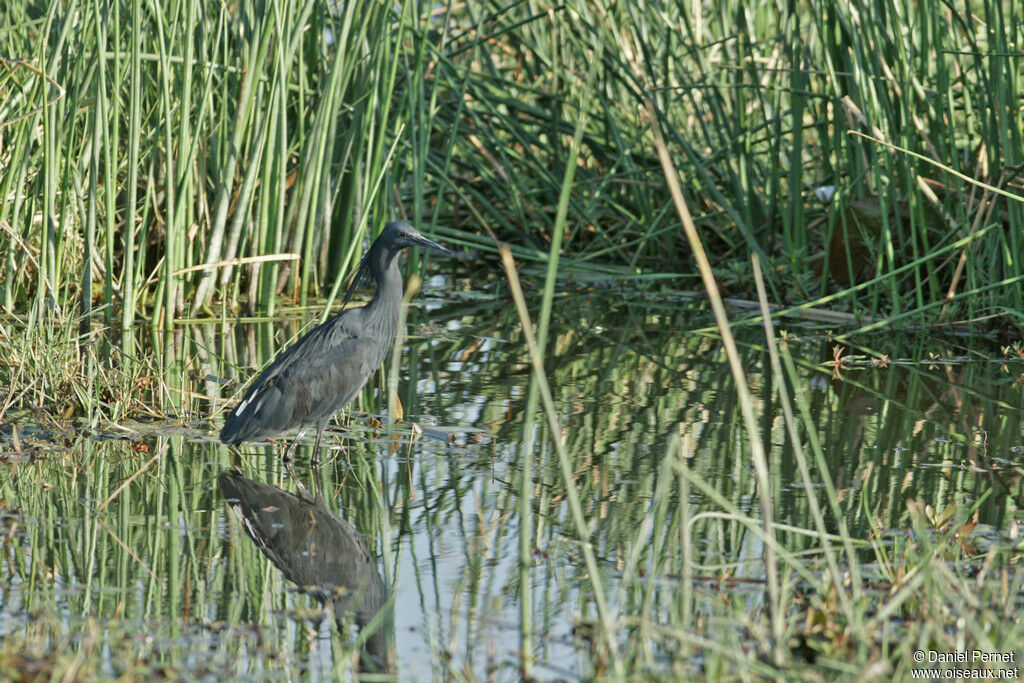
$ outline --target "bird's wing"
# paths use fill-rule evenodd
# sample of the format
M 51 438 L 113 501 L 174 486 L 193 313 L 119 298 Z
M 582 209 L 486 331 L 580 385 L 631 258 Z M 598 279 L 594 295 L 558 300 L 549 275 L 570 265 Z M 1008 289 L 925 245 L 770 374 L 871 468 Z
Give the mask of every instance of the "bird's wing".
M 323 353 L 305 359 L 304 363 L 292 365 L 275 378 L 274 382 L 291 401 L 292 424 L 318 422 L 329 418 L 358 394 L 376 369 L 380 341 L 372 337 L 360 336 L 326 348 Z
M 258 391 L 262 383 L 285 371 L 296 364 L 300 364 L 309 358 L 315 358 L 330 352 L 331 348 L 339 346 L 349 340 L 359 336 L 360 325 L 363 312 L 362 308 L 348 309 L 316 327 L 279 355 L 259 376 L 250 386 L 245 395 L 243 402 Z
M 381 344 L 387 342 L 360 332 L 362 309 L 350 309 L 314 329 L 271 363 L 252 384 L 241 401 L 228 417 L 220 439 L 227 443 L 236 443 L 278 433 L 303 424 L 327 419 L 355 396 L 373 373 Z

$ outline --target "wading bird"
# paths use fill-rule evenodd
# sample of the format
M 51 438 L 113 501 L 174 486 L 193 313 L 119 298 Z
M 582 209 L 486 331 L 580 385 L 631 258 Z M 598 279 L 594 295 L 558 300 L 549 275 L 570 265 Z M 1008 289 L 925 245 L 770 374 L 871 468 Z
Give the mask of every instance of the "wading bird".
M 419 245 L 447 254 L 451 253 L 446 247 L 424 237 L 407 221 L 396 221 L 388 224 L 361 260 L 357 274 L 345 298 L 346 302 L 360 280 L 367 276 L 376 282 L 376 291 L 370 302 L 364 306 L 344 310 L 315 328 L 282 353 L 252 382 L 241 401 L 228 416 L 219 436 L 222 442 L 230 445 L 273 437 L 298 427 L 299 432 L 284 454 L 284 462 L 290 476 L 302 487 L 291 466 L 292 455 L 300 439 L 311 426 L 317 430 L 311 464 L 318 466 L 321 437 L 330 419 L 357 395 L 387 356 L 397 332 L 403 297 L 403 281 L 397 257 L 404 248 Z

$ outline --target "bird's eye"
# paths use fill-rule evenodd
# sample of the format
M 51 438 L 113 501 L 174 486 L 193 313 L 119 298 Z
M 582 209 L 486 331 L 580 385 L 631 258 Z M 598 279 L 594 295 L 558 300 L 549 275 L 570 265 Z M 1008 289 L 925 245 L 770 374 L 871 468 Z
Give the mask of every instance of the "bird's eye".
M 399 237 L 403 237 L 401 238 L 407 237 L 407 233 L 403 231 L 399 232 Z

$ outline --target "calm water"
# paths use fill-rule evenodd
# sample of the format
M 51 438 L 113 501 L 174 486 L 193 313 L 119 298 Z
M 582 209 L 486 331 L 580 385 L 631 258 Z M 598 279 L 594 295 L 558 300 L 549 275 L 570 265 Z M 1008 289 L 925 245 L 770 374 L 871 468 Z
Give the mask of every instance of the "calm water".
M 218 475 L 236 469 L 247 478 L 291 492 L 296 488 L 283 474 L 277 446 L 248 444 L 236 453 L 215 442 L 221 413 L 245 382 L 308 321 L 294 317 L 273 323 L 191 325 L 167 339 L 144 340 L 138 353 L 154 359 L 136 383 L 141 400 L 121 423 L 82 424 L 28 411 L 12 415 L 3 427 L 0 514 L 4 554 L 0 567 L 0 635 L 43 671 L 52 657 L 81 658 L 82 672 L 107 676 L 165 674 L 214 679 L 230 675 L 256 680 L 348 677 L 353 670 L 352 619 L 326 619 L 327 610 L 283 575 L 252 542 L 218 488 Z M 459 283 L 443 300 L 429 285 L 411 313 L 397 390 L 405 418 L 424 428 L 419 439 L 402 423 L 390 437 L 378 422 L 388 405 L 379 380 L 354 409 L 346 432 L 335 427 L 321 475 L 328 511 L 356 528 L 391 596 L 393 657 L 402 681 L 465 676 L 516 681 L 520 672 L 522 576 L 528 577 L 533 607 L 532 636 L 540 679 L 578 679 L 600 669 L 589 640 L 597 615 L 556 455 L 541 413 L 525 424 L 531 375 L 514 311 L 504 289 Z M 574 287 L 557 300 L 547 371 L 602 579 L 624 648 L 646 639 L 645 667 L 659 672 L 701 672 L 700 653 L 685 656 L 637 622 L 736 644 L 751 636 L 727 617 L 714 582 L 725 573 L 750 580 L 733 589 L 732 603 L 754 618 L 762 603 L 761 545 L 738 521 L 711 514 L 722 509 L 692 487 L 686 493 L 690 517 L 682 519 L 678 480 L 664 461 L 676 435 L 686 436 L 688 467 L 744 513 L 758 514 L 753 473 L 732 382 L 715 336 L 692 331 L 711 324 L 701 303 L 616 289 Z M 976 546 L 1011 543 L 1020 508 L 1021 364 L 1002 361 L 998 347 L 931 336 L 873 337 L 843 351 L 852 361 L 836 375 L 822 364 L 836 356 L 825 330 L 788 326 L 812 416 L 852 537 L 868 539 L 873 521 L 889 536 L 905 533 L 914 500 L 960 523 L 977 510 Z M 739 329 L 742 355 L 759 408 L 761 433 L 768 447 L 777 520 L 813 529 L 771 379 L 759 326 Z M 685 606 L 679 590 L 684 523 L 689 525 L 697 590 Z M 525 495 L 535 512 L 528 571 L 520 573 L 520 504 Z M 273 519 L 267 527 L 285 540 L 305 534 Z M 300 451 L 299 471 L 309 480 L 308 447 Z M 794 551 L 814 544 L 796 536 L 784 540 Z M 522 464 L 533 461 L 534 478 L 524 486 Z M 873 368 L 867 359 L 883 355 L 891 362 Z M 160 372 L 169 386 L 153 393 Z M 322 545 L 303 556 L 329 555 Z M 874 576 L 866 552 L 864 574 Z

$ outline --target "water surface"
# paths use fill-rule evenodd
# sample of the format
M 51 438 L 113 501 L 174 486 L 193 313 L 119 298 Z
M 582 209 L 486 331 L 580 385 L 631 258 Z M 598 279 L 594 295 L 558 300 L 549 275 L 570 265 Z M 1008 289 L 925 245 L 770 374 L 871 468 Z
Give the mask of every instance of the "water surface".
M 280 444 L 247 444 L 236 452 L 215 441 L 222 414 L 248 379 L 312 319 L 309 310 L 271 322 L 192 324 L 165 338 L 146 339 L 136 353 L 153 360 L 136 409 L 118 423 L 62 418 L 28 410 L 11 413 L 2 431 L 0 635 L 29 671 L 81 667 L 82 674 L 324 680 L 353 675 L 360 660 L 355 619 L 335 621 L 313 591 L 290 582 L 247 535 L 216 484 L 219 474 L 236 471 L 257 482 L 295 492 L 280 463 Z M 550 433 L 540 411 L 526 424 L 531 375 L 516 315 L 502 287 L 433 282 L 410 312 L 397 389 L 404 419 L 389 432 L 383 371 L 326 440 L 330 450 L 320 471 L 328 511 L 358 529 L 388 589 L 394 660 L 401 681 L 462 676 L 518 680 L 523 634 L 533 645 L 538 678 L 572 680 L 591 675 L 607 665 L 592 644 L 598 613 Z M 691 331 L 711 324 L 702 302 L 617 288 L 572 286 L 557 298 L 546 369 L 578 492 L 623 651 L 641 652 L 629 665 L 668 675 L 708 674 L 701 650 L 680 648 L 690 632 L 732 646 L 754 643 L 764 601 L 762 543 L 665 463 L 679 459 L 743 513 L 759 515 L 754 476 L 733 382 L 716 336 Z M 930 335 L 883 335 L 839 347 L 824 328 L 787 325 L 802 384 L 850 535 L 862 542 L 865 577 L 882 581 L 867 539 L 888 543 L 909 533 L 913 508 L 924 510 L 937 531 L 977 515 L 970 550 L 1014 544 L 1020 506 L 1021 365 L 986 344 Z M 762 330 L 753 325 L 736 329 L 769 456 L 776 520 L 795 527 L 814 528 L 768 366 Z M 521 572 L 520 505 L 526 497 L 534 516 L 526 568 Z M 519 610 L 524 576 L 529 582 L 533 618 L 525 625 Z M 817 544 L 797 534 L 782 539 L 795 553 Z M 694 592 L 682 592 L 680 581 L 687 552 Z M 310 478 L 308 445 L 300 450 L 299 472 Z M 533 479 L 523 483 L 523 463 L 532 462 Z

